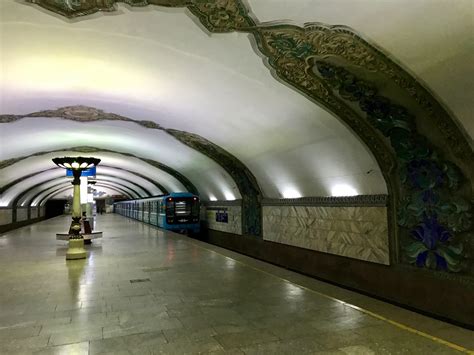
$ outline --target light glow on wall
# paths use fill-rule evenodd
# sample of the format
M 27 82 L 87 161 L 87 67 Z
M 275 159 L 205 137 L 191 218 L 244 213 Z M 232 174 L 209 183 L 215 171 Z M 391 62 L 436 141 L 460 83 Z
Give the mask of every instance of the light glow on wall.
M 359 194 L 356 189 L 349 185 L 345 184 L 340 184 L 333 186 L 331 189 L 331 196 L 354 196 Z
M 224 191 L 224 195 L 226 200 L 234 200 L 236 199 L 234 194 L 232 192 L 228 191 Z
M 292 187 L 285 187 L 281 193 L 283 196 L 283 198 L 301 198 L 302 196 L 302 195 L 296 188 Z
M 217 198 L 213 195 L 209 195 L 209 200 L 212 201 L 217 201 Z

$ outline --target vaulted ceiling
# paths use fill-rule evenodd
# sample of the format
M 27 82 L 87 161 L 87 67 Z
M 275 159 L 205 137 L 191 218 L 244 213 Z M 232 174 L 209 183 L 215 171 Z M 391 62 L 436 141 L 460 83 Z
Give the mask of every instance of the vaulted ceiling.
M 367 0 L 300 0 L 288 1 L 252 0 L 245 4 L 235 0 L 192 1 L 176 0 L 129 0 L 127 5 L 113 1 L 35 0 L 22 2 L 7 0 L 0 2 L 1 24 L 1 141 L 0 145 L 2 206 L 36 204 L 42 196 L 52 197 L 67 185 L 67 180 L 51 160 L 54 156 L 91 155 L 102 159 L 97 177 L 108 193 L 114 190 L 133 198 L 154 195 L 169 191 L 192 191 L 200 194 L 203 200 L 232 200 L 251 195 L 270 198 L 375 194 L 391 193 L 398 183 L 392 183 L 397 157 L 384 133 L 341 93 L 331 88 L 317 68 L 317 61 L 325 60 L 376 87 L 380 95 L 407 109 L 416 122 L 417 131 L 455 163 L 469 179 L 473 175 L 472 164 L 466 161 L 472 154 L 474 131 L 472 90 L 472 1 L 408 0 L 379 1 Z M 304 27 L 307 22 L 319 23 Z

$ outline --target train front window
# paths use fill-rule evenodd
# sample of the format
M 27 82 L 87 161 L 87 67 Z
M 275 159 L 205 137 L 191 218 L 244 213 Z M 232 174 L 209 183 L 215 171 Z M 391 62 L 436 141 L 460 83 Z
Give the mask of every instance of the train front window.
M 191 212 L 191 205 L 188 203 L 191 201 L 184 200 L 178 201 L 180 200 L 176 201 L 175 202 L 175 214 L 178 216 L 186 216 L 190 214 Z

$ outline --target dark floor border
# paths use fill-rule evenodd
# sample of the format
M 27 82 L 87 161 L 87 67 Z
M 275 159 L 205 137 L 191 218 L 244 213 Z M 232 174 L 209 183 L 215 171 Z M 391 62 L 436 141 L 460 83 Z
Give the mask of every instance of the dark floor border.
M 251 236 L 244 236 L 212 230 L 203 230 L 200 235 L 194 237 L 199 240 L 244 254 L 309 276 L 416 312 L 469 329 L 474 331 L 474 290 L 471 285 L 460 284 L 453 280 L 436 278 L 428 274 L 416 272 L 403 268 L 372 263 L 297 247 L 267 241 Z
M 4 225 L 0 225 L 0 234 L 4 234 L 5 233 L 22 227 L 39 222 L 44 220 L 48 218 L 44 217 L 40 217 L 36 218 L 8 224 Z

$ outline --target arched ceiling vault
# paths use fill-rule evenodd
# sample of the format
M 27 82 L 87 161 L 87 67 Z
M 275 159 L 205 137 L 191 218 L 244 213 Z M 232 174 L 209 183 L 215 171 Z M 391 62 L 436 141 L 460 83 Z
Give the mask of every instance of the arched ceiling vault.
M 33 201 L 37 194 L 41 193 L 41 192 L 50 187 L 55 186 L 62 184 L 71 182 L 70 178 L 63 177 L 59 177 L 42 182 L 27 188 L 21 193 L 11 202 L 11 206 L 20 206 L 24 207 Z M 108 175 L 98 175 L 94 181 L 108 183 L 114 185 L 118 187 L 127 188 L 136 196 L 140 197 L 146 197 L 151 195 L 145 190 L 141 187 L 130 181 L 122 178 L 118 178 Z
M 35 206 L 43 206 L 49 199 L 62 192 L 70 190 L 72 195 L 72 187 L 68 185 L 64 185 L 60 187 L 55 187 L 44 191 L 35 198 Z M 105 187 L 109 189 L 117 192 L 121 195 L 126 196 L 132 199 L 137 198 L 134 194 L 132 194 L 128 191 L 119 187 L 107 184 L 96 184 L 96 186 L 101 187 Z
M 458 243 L 463 244 L 471 227 L 470 214 L 474 177 L 473 129 L 469 117 L 446 91 L 433 92 L 423 84 L 424 76 L 439 88 L 428 73 L 416 78 L 412 69 L 420 61 L 402 54 L 413 49 L 401 41 L 391 45 L 390 53 L 382 48 L 400 29 L 387 27 L 384 20 L 372 21 L 373 28 L 366 25 L 369 0 L 353 0 L 356 5 L 349 12 L 323 1 L 294 0 L 289 12 L 282 12 L 284 2 L 225 0 L 140 0 L 108 1 L 28 0 L 48 11 L 10 1 L 2 2 L 5 70 L 3 113 L 1 120 L 9 132 L 6 136 L 22 135 L 31 138 L 32 145 L 4 144 L 3 162 L 63 149 L 66 140 L 97 146 L 101 151 L 118 152 L 146 163 L 158 160 L 192 181 L 201 194 L 209 197 L 220 188 L 233 196 L 242 195 L 244 233 L 260 235 L 260 202 L 262 197 L 332 196 L 339 185 L 349 186 L 357 194 L 390 193 L 390 216 L 405 232 L 420 229 L 428 215 L 451 233 Z M 424 6 L 401 0 L 400 10 L 385 2 L 377 2 L 376 9 L 390 13 L 391 21 L 400 21 L 414 13 L 438 14 L 447 32 L 460 42 L 456 54 L 465 46 L 464 37 L 472 36 L 472 20 L 453 16 L 470 10 L 469 2 L 461 0 L 449 9 L 423 1 Z M 315 15 L 310 21 L 331 20 L 326 23 L 344 23 L 351 18 L 351 27 L 314 22 L 299 26 L 280 18 L 286 13 L 300 21 L 304 14 Z M 423 28 L 423 21 L 417 21 L 407 38 L 427 39 L 431 28 Z M 124 2 L 132 7 L 145 7 L 151 11 L 132 12 L 116 4 Z M 121 16 L 101 16 L 97 12 L 118 10 Z M 182 13 L 187 10 L 205 31 L 201 30 Z M 395 255 L 398 251 L 398 229 L 392 237 Z M 181 9 L 173 12 L 160 11 L 161 7 L 157 5 Z M 365 40 L 372 32 L 377 38 L 377 44 Z M 367 33 L 357 33 L 358 25 L 367 29 Z M 455 118 L 450 109 L 462 113 Z M 445 53 L 440 53 L 441 60 L 448 60 Z M 442 83 L 447 79 L 440 76 L 437 82 Z M 436 43 L 452 49 L 456 46 Z M 269 70 L 261 65 L 262 58 Z M 453 261 L 452 270 L 459 267 Z
M 105 168 L 112 169 L 116 171 L 122 171 L 136 176 L 144 180 L 155 186 L 157 190 L 161 193 L 166 194 L 168 191 L 158 182 L 153 180 L 149 177 L 134 171 L 124 168 L 109 166 L 101 164 L 99 170 Z M 2 193 L 11 187 L 27 179 L 38 175 L 43 173 L 50 172 L 57 170 L 56 167 L 52 168 L 36 171 L 27 175 L 23 175 L 14 180 L 7 183 L 4 182 L 4 185 L 0 187 L 0 193 Z M 153 194 L 156 194 L 153 190 Z
M 57 169 L 50 169 L 31 175 L 29 177 L 17 181 L 13 184 L 9 184 L 9 188 L 5 189 L 2 193 L 1 205 L 5 205 L 8 204 L 13 206 L 17 205 L 18 200 L 24 206 L 25 200 L 20 201 L 20 196 L 23 196 L 27 190 L 29 191 L 33 189 L 41 189 L 44 184 L 59 179 L 66 180 L 65 173 L 64 171 Z M 142 178 L 131 172 L 127 173 L 119 169 L 111 168 L 102 166 L 96 170 L 98 170 L 97 177 L 99 179 L 113 179 L 121 181 L 132 186 L 136 186 L 140 191 L 139 196 L 150 196 L 162 194 L 164 192 L 155 187 L 156 185 Z M 154 190 L 149 189 L 154 187 Z

